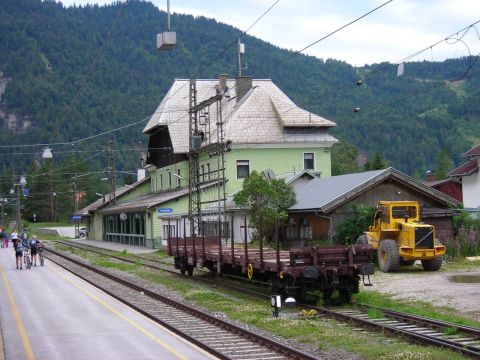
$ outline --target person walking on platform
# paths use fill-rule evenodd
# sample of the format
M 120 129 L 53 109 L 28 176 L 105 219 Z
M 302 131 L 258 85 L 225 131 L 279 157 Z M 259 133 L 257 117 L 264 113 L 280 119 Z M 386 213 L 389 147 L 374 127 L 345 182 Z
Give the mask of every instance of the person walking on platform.
M 9 242 L 10 241 L 8 233 L 4 230 L 6 229 L 3 229 L 4 239 L 5 247 L 8 248 Z
M 0 228 L 0 237 L 1 247 L 4 248 L 8 248 L 8 239 L 6 231 L 2 228 Z
M 38 240 L 36 235 L 33 235 L 29 245 L 30 245 L 31 254 L 32 258 L 32 262 L 36 268 L 36 261 L 38 249 L 38 247 L 40 244 Z
M 15 242 L 16 244 L 18 238 L 18 234 L 17 234 L 16 230 L 13 230 L 10 236 L 10 239 L 13 245 L 15 245 Z
M 24 229 L 21 235 L 22 242 L 24 246 L 28 246 L 29 239 L 29 235 L 28 234 L 27 229 Z
M 22 265 L 23 251 L 23 247 L 22 243 L 20 239 L 16 238 L 16 240 L 14 241 L 12 240 L 15 252 L 16 264 L 16 268 L 22 270 Z

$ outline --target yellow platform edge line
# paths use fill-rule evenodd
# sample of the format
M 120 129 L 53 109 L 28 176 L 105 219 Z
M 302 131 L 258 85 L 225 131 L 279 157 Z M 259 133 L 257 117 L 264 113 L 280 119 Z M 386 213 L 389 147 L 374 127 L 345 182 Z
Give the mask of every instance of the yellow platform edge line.
M 90 297 L 95 301 L 107 309 L 118 317 L 125 321 L 149 338 L 163 347 L 174 355 L 180 359 L 185 360 L 189 360 L 189 358 L 178 352 L 165 342 L 150 332 L 134 321 L 125 316 L 108 304 L 86 289 L 77 284 L 72 280 L 65 275 L 58 271 L 57 269 L 51 268 L 54 271 L 60 276 Z
M 2 266 L 0 266 L 0 272 L 5 290 L 12 309 L 12 313 L 14 317 L 17 328 L 28 360 L 34 360 L 36 359 L 24 325 L 17 307 L 6 275 L 4 270 Z

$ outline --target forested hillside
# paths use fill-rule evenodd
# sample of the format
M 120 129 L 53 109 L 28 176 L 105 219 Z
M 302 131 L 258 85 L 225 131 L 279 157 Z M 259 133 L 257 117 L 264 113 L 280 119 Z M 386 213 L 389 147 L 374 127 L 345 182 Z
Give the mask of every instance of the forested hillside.
M 66 7 L 52 1 L 28 0 L 1 0 L 0 5 L 0 114 L 1 120 L 0 144 L 50 144 L 58 161 L 74 154 L 83 156 L 98 169 L 106 168 L 107 156 L 96 152 L 106 149 L 108 140 L 114 140 L 116 168 L 133 171 L 139 164 L 138 151 L 147 144 L 147 136 L 140 134 L 145 122 L 139 122 L 152 113 L 175 78 L 215 78 L 224 72 L 232 78 L 236 73 L 236 55 L 235 46 L 223 51 L 241 35 L 240 30 L 210 19 L 175 14 L 171 20 L 179 42 L 174 52 L 156 52 L 156 34 L 166 29 L 166 14 L 147 2 L 130 1 L 124 9 L 122 3 L 106 6 Z M 439 153 L 458 164 L 460 155 L 472 145 L 480 142 L 480 84 L 478 76 L 480 63 L 473 57 L 434 63 L 428 62 L 406 63 L 404 76 L 396 77 L 396 67 L 387 63 L 355 68 L 344 62 L 330 59 L 319 59 L 290 52 L 244 34 L 241 39 L 246 45 L 248 67 L 244 74 L 259 78 L 271 78 L 296 104 L 339 124 L 333 134 L 357 149 L 358 153 L 372 159 L 378 153 L 389 164 L 407 173 L 419 176 L 425 171 L 437 167 Z M 35 159 L 40 159 L 40 146 L 35 148 L 2 148 L 0 170 L 11 171 L 12 162 L 25 169 Z M 125 129 L 76 143 L 71 143 L 136 122 L 140 124 Z M 337 161 L 352 162 L 353 158 L 336 155 Z M 341 149 L 347 154 L 356 152 L 347 146 Z M 353 168 L 348 164 L 342 164 L 337 170 Z M 362 85 L 356 85 L 357 80 L 363 80 Z

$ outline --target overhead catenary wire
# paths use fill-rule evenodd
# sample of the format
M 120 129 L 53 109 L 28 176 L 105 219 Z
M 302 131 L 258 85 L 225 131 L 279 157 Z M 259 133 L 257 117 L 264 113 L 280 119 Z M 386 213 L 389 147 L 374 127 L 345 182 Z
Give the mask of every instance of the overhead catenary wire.
M 301 53 L 307 49 L 328 38 L 338 32 L 355 23 L 376 11 L 385 6 L 393 1 L 394 0 L 389 0 L 359 17 L 340 27 L 319 39 L 301 49 L 296 51 L 292 53 L 282 60 L 281 59 L 280 63 L 286 61 L 296 54 Z

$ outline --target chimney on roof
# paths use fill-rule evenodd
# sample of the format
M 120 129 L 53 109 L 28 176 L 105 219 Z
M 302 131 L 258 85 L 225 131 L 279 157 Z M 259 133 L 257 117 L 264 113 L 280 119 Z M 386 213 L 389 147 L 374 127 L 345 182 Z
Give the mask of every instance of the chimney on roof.
M 252 88 L 252 77 L 248 76 L 237 76 L 235 77 L 236 83 L 235 91 L 236 93 L 237 103 L 241 100 L 246 93 Z
M 431 182 L 435 181 L 435 171 L 431 170 L 428 170 L 426 173 L 426 180 L 427 182 Z
M 221 91 L 222 94 L 224 94 L 227 88 L 227 75 L 225 74 L 220 74 L 219 77 L 219 87 Z

